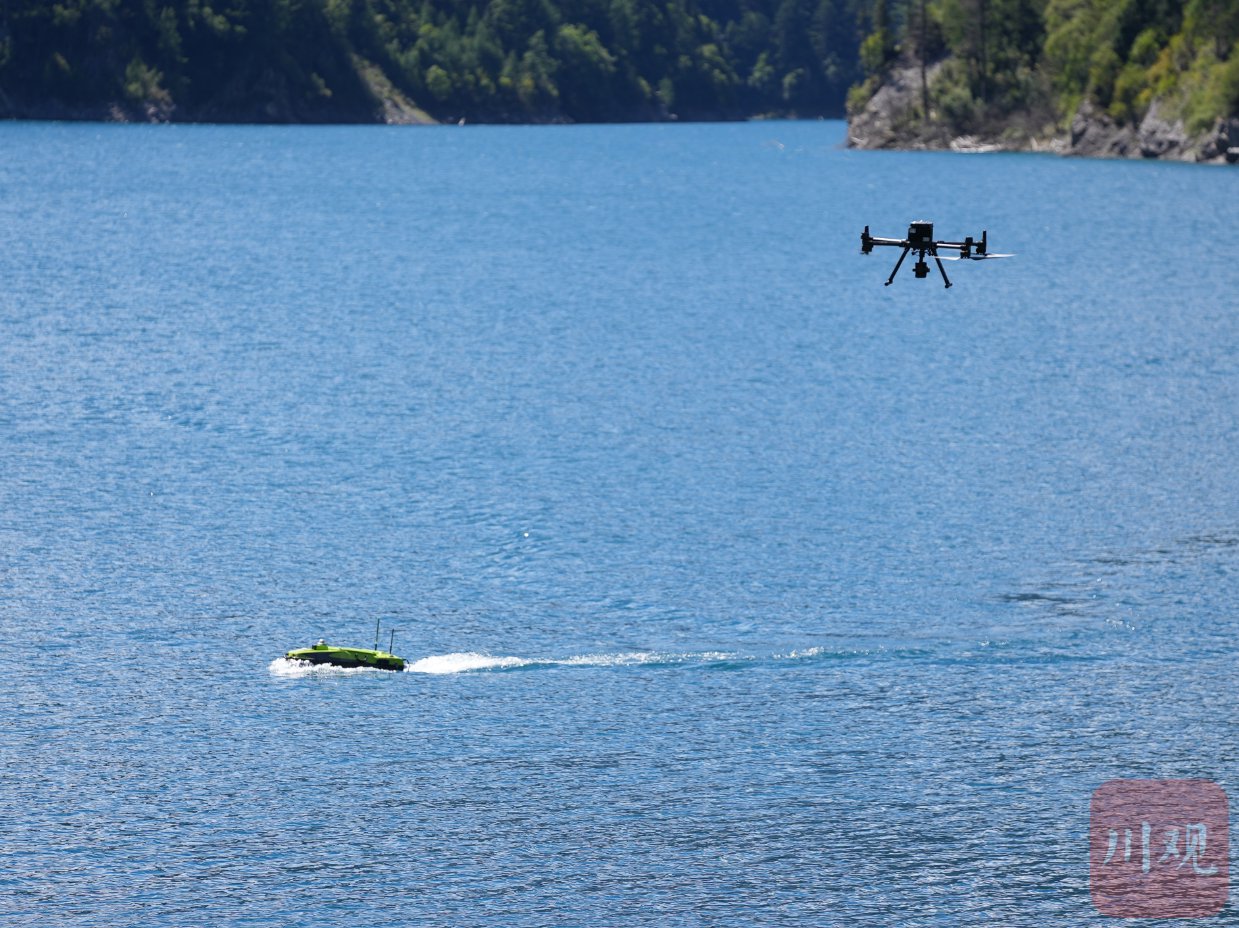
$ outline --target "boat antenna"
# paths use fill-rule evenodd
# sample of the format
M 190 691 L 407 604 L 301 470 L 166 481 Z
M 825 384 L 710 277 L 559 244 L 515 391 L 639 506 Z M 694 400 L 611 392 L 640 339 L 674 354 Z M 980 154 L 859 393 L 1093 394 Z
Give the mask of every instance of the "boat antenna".
M 381 615 L 376 621 L 375 643 L 374 650 L 377 652 L 379 648 L 379 638 L 381 619 Z
M 389 654 L 394 654 L 393 647 L 394 649 L 394 635 L 395 629 L 394 627 L 390 629 L 389 648 Z

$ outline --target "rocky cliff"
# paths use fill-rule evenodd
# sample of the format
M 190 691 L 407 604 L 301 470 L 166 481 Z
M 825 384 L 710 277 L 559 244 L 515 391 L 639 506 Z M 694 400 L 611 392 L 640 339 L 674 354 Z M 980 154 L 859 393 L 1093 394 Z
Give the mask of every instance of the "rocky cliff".
M 919 66 L 906 64 L 892 68 L 866 103 L 848 117 L 848 147 L 867 149 L 924 149 L 978 151 L 1048 151 L 1068 155 L 1117 158 L 1153 158 L 1204 163 L 1239 164 L 1239 118 L 1219 119 L 1204 133 L 1190 134 L 1164 101 L 1154 100 L 1140 121 L 1121 125 L 1087 101 L 1079 106 L 1065 129 L 1048 113 L 1017 112 L 965 129 L 952 125 L 935 108 L 932 89 L 942 62 L 930 67 L 926 73 L 931 90 L 929 119 L 921 115 L 921 76 Z

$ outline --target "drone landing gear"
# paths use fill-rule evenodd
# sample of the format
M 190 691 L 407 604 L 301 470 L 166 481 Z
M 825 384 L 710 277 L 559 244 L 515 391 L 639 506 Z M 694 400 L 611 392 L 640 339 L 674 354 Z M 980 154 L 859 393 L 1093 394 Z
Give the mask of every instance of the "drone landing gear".
M 929 275 L 929 267 L 925 259 L 926 252 L 931 254 L 944 281 L 945 287 L 949 289 L 952 285 L 947 275 L 940 259 L 933 249 L 918 250 L 918 261 L 914 266 L 913 273 L 919 280 Z M 911 246 L 905 246 L 895 266 L 885 284 L 887 286 L 891 285 L 901 267 L 904 260 L 911 250 Z
M 945 287 L 947 289 L 951 288 L 952 284 L 946 274 L 942 263 L 935 250 L 933 254 L 936 264 L 944 281 Z
M 891 285 L 901 266 L 904 260 L 907 256 L 911 248 L 905 246 L 902 251 L 891 274 L 885 283 L 885 287 Z

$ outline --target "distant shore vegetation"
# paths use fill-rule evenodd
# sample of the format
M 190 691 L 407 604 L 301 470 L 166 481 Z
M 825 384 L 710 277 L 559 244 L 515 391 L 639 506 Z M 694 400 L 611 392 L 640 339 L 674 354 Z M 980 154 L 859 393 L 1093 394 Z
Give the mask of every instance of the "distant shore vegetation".
M 1139 123 L 1155 103 L 1160 103 L 1191 132 L 1203 131 L 1219 118 L 1239 116 L 1239 0 L 907 0 L 873 0 L 868 17 L 873 27 L 862 43 L 861 57 L 866 76 L 850 93 L 849 111 L 859 112 L 897 66 L 936 65 L 926 80 L 929 117 L 957 133 L 982 132 L 1018 120 L 1065 123 L 1082 109 L 1101 114 L 1120 126 Z
M 1064 128 L 1082 110 L 1123 125 L 1139 123 L 1155 104 L 1193 132 L 1239 114 L 1239 0 L 590 0 L 79 0 L 8 0 L 0 5 L 0 117 L 232 122 L 576 122 L 841 116 L 863 110 L 879 89 L 924 64 L 926 77 L 914 134 L 930 124 L 956 133 L 1034 135 Z
M 0 6 L 0 115 L 32 118 L 97 118 L 242 122 L 334 122 L 399 121 L 573 122 L 792 116 L 843 116 L 848 89 L 861 79 L 860 39 L 872 29 L 865 0 L 493 0 L 485 3 L 430 0 L 9 0 Z

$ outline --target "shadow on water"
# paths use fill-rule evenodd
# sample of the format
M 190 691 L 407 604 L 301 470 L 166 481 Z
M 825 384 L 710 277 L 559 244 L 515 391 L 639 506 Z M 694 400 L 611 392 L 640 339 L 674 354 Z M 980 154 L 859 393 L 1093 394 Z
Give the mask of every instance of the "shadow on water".
M 998 594 L 997 602 L 1032 611 L 1045 619 L 1119 618 L 1122 614 L 1175 612 L 1174 606 L 1182 604 L 1172 591 L 1181 588 L 1185 574 L 1217 571 L 1221 577 L 1239 566 L 1239 532 L 1221 531 L 1184 536 L 1170 543 L 1131 551 L 1106 552 L 1066 563 L 1051 577 L 1039 582 L 1030 582 L 1027 589 Z

